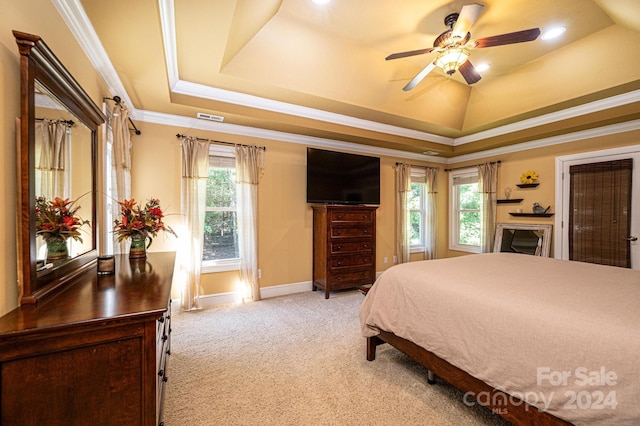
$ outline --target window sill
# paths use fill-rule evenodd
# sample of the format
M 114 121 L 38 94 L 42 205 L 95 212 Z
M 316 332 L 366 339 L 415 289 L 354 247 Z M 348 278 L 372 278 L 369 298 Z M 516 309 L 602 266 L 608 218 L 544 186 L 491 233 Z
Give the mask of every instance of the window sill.
M 450 245 L 448 250 L 454 251 L 458 251 L 472 253 L 481 253 L 481 249 L 480 246 L 462 245 Z
M 215 261 L 204 261 L 201 266 L 201 274 L 223 272 L 240 270 L 240 259 L 233 259 L 235 260 Z

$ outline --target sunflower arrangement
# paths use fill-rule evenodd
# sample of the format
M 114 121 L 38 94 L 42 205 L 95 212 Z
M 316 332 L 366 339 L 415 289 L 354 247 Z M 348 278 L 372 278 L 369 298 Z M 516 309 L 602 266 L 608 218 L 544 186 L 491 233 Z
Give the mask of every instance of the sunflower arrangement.
M 534 181 L 538 179 L 538 174 L 534 171 L 530 170 L 528 171 L 527 171 L 521 175 L 520 180 L 523 184 L 530 184 L 534 183 Z

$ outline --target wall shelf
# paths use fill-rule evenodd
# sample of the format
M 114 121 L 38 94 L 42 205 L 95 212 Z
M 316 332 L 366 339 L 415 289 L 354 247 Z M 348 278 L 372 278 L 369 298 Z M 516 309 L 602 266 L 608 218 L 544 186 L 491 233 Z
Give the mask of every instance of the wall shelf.
M 538 183 L 532 183 L 528 184 L 517 184 L 516 186 L 520 188 L 534 188 L 538 186 L 540 184 Z
M 523 201 L 523 198 L 520 198 L 516 199 L 498 199 L 497 202 L 499 204 L 504 204 L 519 203 Z
M 524 217 L 550 217 L 554 215 L 554 213 L 521 213 L 511 212 L 509 213 L 511 216 Z

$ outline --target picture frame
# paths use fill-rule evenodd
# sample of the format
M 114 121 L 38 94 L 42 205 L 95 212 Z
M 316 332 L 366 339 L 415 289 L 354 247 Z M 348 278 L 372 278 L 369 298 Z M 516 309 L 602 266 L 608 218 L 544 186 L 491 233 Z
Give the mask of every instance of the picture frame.
M 551 244 L 552 228 L 552 224 L 529 224 L 497 223 L 494 244 L 494 252 L 511 252 L 545 257 L 549 257 Z

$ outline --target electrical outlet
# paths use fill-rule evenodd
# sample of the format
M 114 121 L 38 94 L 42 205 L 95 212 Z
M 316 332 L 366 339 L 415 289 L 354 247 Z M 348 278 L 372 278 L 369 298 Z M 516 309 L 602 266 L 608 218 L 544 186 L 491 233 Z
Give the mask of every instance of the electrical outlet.
M 396 264 L 397 264 L 398 261 L 397 256 L 393 256 L 393 263 Z
M 389 263 L 388 262 L 388 257 L 384 257 L 383 262 L 385 264 Z
M 260 280 L 262 274 L 261 271 L 261 269 L 258 269 L 257 272 L 257 276 Z

